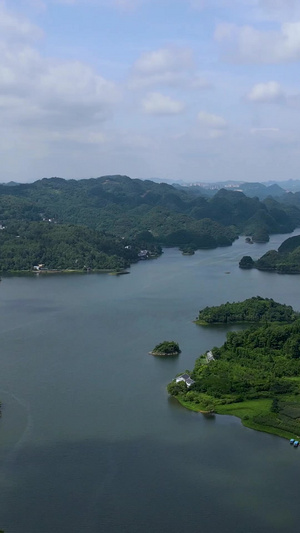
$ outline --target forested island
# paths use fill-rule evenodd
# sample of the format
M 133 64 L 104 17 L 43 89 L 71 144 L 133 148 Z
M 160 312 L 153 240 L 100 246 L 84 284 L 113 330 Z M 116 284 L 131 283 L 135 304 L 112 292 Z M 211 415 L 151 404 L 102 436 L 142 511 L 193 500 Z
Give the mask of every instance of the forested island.
M 151 355 L 158 356 L 175 356 L 180 354 L 181 352 L 180 348 L 178 343 L 174 341 L 163 341 L 163 342 L 156 345 L 154 349 L 150 352 Z
M 242 302 L 227 303 L 219 306 L 211 307 L 206 307 L 199 312 L 196 323 L 200 325 L 205 325 L 239 323 L 256 323 L 279 322 L 292 322 L 300 317 L 300 313 L 295 312 L 292 307 L 284 304 L 277 303 L 273 299 L 263 298 L 258 296 L 247 299 Z
M 168 386 L 168 392 L 179 400 L 185 407 L 197 411 L 204 411 L 239 416 L 245 426 L 290 438 L 300 435 L 300 316 L 289 306 L 280 305 L 268 299 L 252 298 L 249 306 L 260 308 L 265 303 L 265 309 L 260 318 L 256 317 L 254 326 L 240 332 L 229 332 L 225 343 L 220 347 L 213 347 L 209 355 L 203 354 L 196 360 L 194 369 L 189 373 L 194 383 L 189 389 L 183 381 L 177 382 L 173 380 Z M 247 307 L 247 301 L 223 305 L 218 317 L 218 308 L 205 308 L 205 316 L 217 317 L 218 322 L 225 308 L 230 309 L 230 323 L 241 322 L 241 311 Z M 222 323 L 226 323 L 225 315 Z
M 260 258 L 256 261 L 253 260 L 251 256 L 244 256 L 239 263 L 240 268 L 248 269 L 255 268 L 266 271 L 275 272 L 283 274 L 300 274 L 300 236 L 294 236 L 296 237 L 291 237 L 284 241 L 278 249 L 278 251 L 274 250 L 271 250 L 267 252 Z
M 0 184 L 0 271 L 5 272 L 31 271 L 34 265 L 42 264 L 46 270 L 119 270 L 128 267 L 131 263 L 160 255 L 162 247 L 178 247 L 186 254 L 193 254 L 195 250 L 215 248 L 219 246 L 230 246 L 240 234 L 251 235 L 254 240 L 266 242 L 271 233 L 288 233 L 300 225 L 300 209 L 298 205 L 279 201 L 269 197 L 261 200 L 256 197 L 250 198 L 240 191 L 217 190 L 212 197 L 206 196 L 205 189 L 189 187 L 177 187 L 163 183 L 155 183 L 149 180 L 132 179 L 126 176 L 104 176 L 96 179 L 68 180 L 57 178 L 44 179 L 28 184 Z

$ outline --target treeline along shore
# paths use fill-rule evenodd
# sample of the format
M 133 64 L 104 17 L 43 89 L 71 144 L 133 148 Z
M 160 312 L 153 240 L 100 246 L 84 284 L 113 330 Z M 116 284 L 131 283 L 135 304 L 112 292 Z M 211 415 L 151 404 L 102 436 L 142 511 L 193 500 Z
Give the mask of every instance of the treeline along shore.
M 182 405 L 192 410 L 234 415 L 240 417 L 245 426 L 289 438 L 300 436 L 300 315 L 290 307 L 261 297 L 254 297 L 243 302 L 229 303 L 216 307 L 200 310 L 197 323 L 203 325 L 244 323 L 250 327 L 240 332 L 229 332 L 225 343 L 220 347 L 213 347 L 209 353 L 201 355 L 196 361 L 194 367 L 189 374 L 194 383 L 189 388 L 184 382 L 174 379 L 168 386 L 168 392 L 179 400 Z
M 267 241 L 271 233 L 288 233 L 300 225 L 300 202 L 295 195 L 290 203 L 269 197 L 262 200 L 248 197 L 240 191 L 219 190 L 211 197 L 206 196 L 205 190 L 197 187 L 180 187 L 146 180 L 132 179 L 126 176 L 104 176 L 96 179 L 66 180 L 59 178 L 42 179 L 30 184 L 0 184 L 0 272 L 30 272 L 34 266 L 42 265 L 47 270 L 121 270 L 128 267 L 131 263 L 160 255 L 163 247 L 174 246 L 189 254 L 198 249 L 207 249 L 231 245 L 239 234 L 251 235 L 253 239 Z

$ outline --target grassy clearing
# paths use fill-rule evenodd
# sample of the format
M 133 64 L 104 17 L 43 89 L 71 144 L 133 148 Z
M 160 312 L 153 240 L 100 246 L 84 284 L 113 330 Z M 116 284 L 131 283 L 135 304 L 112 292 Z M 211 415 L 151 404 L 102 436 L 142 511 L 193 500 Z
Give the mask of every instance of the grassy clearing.
M 216 403 L 215 399 L 202 394 L 203 403 L 199 402 L 188 401 L 182 397 L 176 396 L 181 405 L 190 410 L 197 412 L 208 413 L 213 412 L 217 414 L 235 416 L 241 419 L 243 425 L 249 428 L 275 435 L 288 439 L 298 437 L 297 432 L 284 427 L 289 425 L 288 420 L 286 423 L 281 413 L 273 413 L 270 411 L 272 399 L 264 399 L 250 400 L 238 403 L 226 404 Z M 300 434 L 300 425 L 299 432 Z

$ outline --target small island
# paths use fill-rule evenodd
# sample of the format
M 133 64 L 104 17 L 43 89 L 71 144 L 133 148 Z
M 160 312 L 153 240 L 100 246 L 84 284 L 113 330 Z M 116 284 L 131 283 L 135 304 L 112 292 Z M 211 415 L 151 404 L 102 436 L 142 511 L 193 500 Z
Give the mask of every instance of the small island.
M 291 439 L 300 436 L 300 315 L 289 306 L 278 304 L 272 300 L 258 297 L 242 302 L 227 304 L 214 308 L 205 308 L 206 316 L 215 315 L 231 306 L 230 323 L 248 322 L 252 318 L 250 327 L 238 332 L 228 332 L 226 342 L 220 347 L 214 347 L 196 360 L 193 370 L 185 371 L 193 382 L 189 387 L 184 380 L 174 378 L 167 388 L 169 394 L 175 397 L 184 407 L 198 412 L 202 412 L 232 415 L 240 418 L 245 426 Z M 256 308 L 262 310 L 263 305 L 266 310 L 260 315 L 252 317 L 252 310 Z M 243 308 L 251 312 L 243 318 L 241 312 Z M 227 323 L 224 314 L 222 324 Z M 220 316 L 217 323 L 221 323 Z
M 155 347 L 150 353 L 151 355 L 158 356 L 175 356 L 180 355 L 181 351 L 177 342 L 173 341 L 163 341 L 163 342 L 155 346 Z

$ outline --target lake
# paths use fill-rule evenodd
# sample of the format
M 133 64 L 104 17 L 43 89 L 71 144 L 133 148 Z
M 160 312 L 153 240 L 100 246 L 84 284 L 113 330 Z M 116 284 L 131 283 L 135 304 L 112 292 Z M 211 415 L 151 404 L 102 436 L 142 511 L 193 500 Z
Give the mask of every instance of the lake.
M 35 277 L 4 277 L 0 285 L 0 397 L 3 403 L 3 413 L 0 422 L 0 527 L 7 533 L 72 533 L 79 530 L 88 533 L 181 533 L 186 530 L 195 533 L 282 533 L 298 527 L 300 516 L 297 488 L 300 475 L 300 450 L 292 448 L 286 440 L 244 428 L 237 418 L 226 416 L 207 417 L 184 409 L 166 393 L 166 385 L 177 373 L 192 368 L 196 358 L 207 350 L 224 342 L 228 328 L 202 328 L 192 323 L 201 308 L 259 295 L 289 304 L 300 311 L 299 276 L 273 274 L 237 268 L 242 255 L 251 255 L 255 259 L 270 249 L 275 249 L 289 236 L 275 235 L 268 244 L 246 244 L 242 237 L 229 247 L 197 252 L 192 256 L 182 256 L 177 249 L 166 249 L 160 259 L 138 263 L 130 268 L 130 275 L 116 276 L 101 274 L 73 275 L 39 275 Z M 183 352 L 175 359 L 156 358 L 147 354 L 159 341 L 176 340 Z

